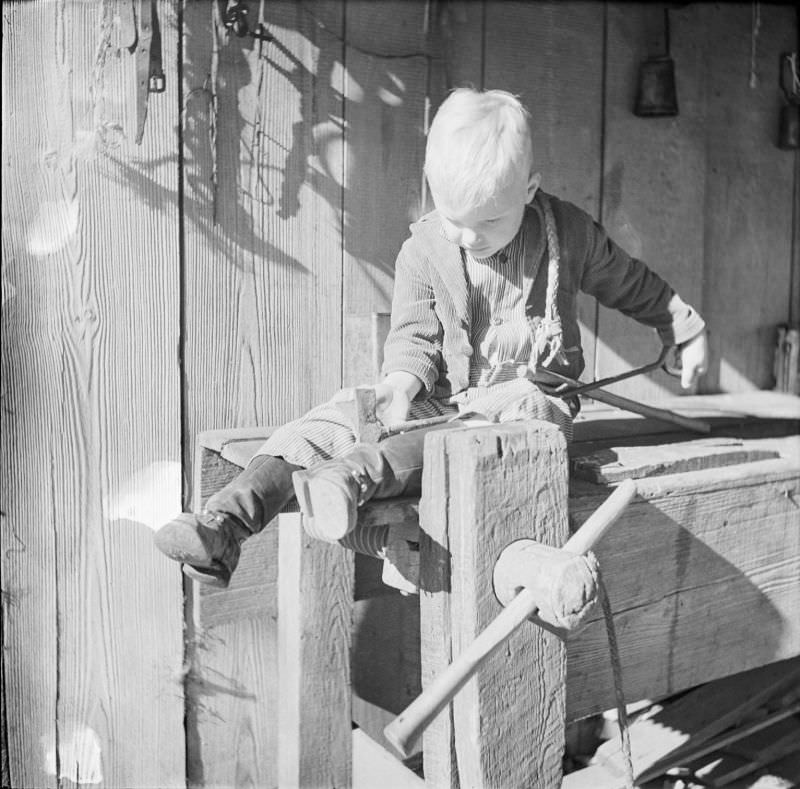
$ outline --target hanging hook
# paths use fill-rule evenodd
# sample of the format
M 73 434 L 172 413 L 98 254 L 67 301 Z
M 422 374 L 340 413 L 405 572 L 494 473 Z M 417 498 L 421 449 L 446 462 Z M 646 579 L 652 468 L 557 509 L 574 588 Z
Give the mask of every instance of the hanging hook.
M 261 41 L 272 41 L 274 38 L 262 23 L 259 23 L 254 30 L 250 30 L 247 18 L 248 12 L 248 8 L 243 0 L 234 0 L 227 8 L 223 15 L 223 23 L 225 27 L 229 32 L 233 32 L 237 37 L 242 38 L 249 36 Z

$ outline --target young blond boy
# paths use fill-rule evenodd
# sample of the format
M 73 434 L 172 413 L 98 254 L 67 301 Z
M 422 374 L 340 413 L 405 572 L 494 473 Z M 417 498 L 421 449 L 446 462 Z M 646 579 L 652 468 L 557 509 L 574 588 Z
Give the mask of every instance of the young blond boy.
M 533 380 L 537 366 L 578 379 L 584 367 L 577 316 L 577 293 L 583 291 L 658 331 L 663 343 L 680 347 L 683 386 L 689 389 L 708 366 L 704 320 L 655 273 L 619 248 L 589 216 L 575 206 L 539 191 L 540 175 L 534 169 L 528 113 L 514 96 L 502 91 L 480 91 L 464 88 L 452 92 L 435 115 L 427 140 L 425 172 L 436 209 L 411 226 L 411 234 L 397 257 L 390 332 L 385 345 L 382 381 L 375 386 L 379 417 L 385 424 L 451 414 L 448 429 L 464 428 L 471 413 L 499 422 L 541 418 L 558 424 L 569 440 L 576 405 L 544 394 Z M 203 514 L 183 514 L 158 530 L 155 543 L 171 558 L 186 563 L 185 572 L 198 580 L 225 586 L 235 568 L 243 539 L 261 530 L 296 493 L 309 529 L 321 515 L 344 536 L 355 524 L 357 506 L 367 499 L 419 492 L 425 428 L 370 444 L 356 444 L 353 428 L 332 400 L 276 431 L 237 479 L 209 500 Z

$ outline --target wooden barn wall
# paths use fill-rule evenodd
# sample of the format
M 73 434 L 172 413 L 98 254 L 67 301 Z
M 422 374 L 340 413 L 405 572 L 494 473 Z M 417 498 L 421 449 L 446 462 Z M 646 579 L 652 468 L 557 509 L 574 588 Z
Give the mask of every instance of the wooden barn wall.
M 2 362 L 2 640 L 8 774 L 2 782 L 14 787 L 51 787 L 68 785 L 177 787 L 184 785 L 182 587 L 174 567 L 152 549 L 152 527 L 180 506 L 180 370 L 178 360 L 180 285 L 177 143 L 178 93 L 173 64 L 166 92 L 152 99 L 142 146 L 135 145 L 136 121 L 132 21 L 119 14 L 124 5 L 96 2 L 3 3 Z M 161 3 L 165 63 L 174 64 L 178 55 L 175 6 Z
M 55 786 L 60 779 L 95 779 L 107 786 L 183 786 L 188 748 L 190 782 L 221 786 L 272 785 L 275 767 L 262 757 L 275 747 L 269 691 L 256 677 L 274 653 L 271 619 L 251 617 L 205 630 L 190 619 L 188 705 L 184 711 L 181 573 L 152 549 L 149 530 L 191 498 L 193 439 L 201 429 L 282 424 L 338 389 L 374 375 L 373 314 L 389 310 L 394 258 L 411 222 L 430 206 L 420 174 L 427 122 L 450 87 L 467 83 L 519 92 L 533 113 L 535 154 L 546 190 L 571 200 L 605 223 L 614 238 L 669 279 L 710 321 L 713 357 L 704 391 L 770 388 L 776 324 L 798 318 L 798 153 L 778 150 L 778 55 L 796 48 L 796 13 L 789 5 L 690 3 L 669 11 L 680 115 L 646 120 L 632 115 L 638 62 L 662 46 L 661 10 L 655 4 L 486 0 L 270 0 L 249 2 L 251 28 L 262 20 L 273 39 L 229 36 L 211 0 L 158 0 L 167 92 L 151 95 L 142 145 L 136 145 L 135 0 L 37 0 L 3 4 L 3 677 L 10 780 L 14 786 Z M 584 298 L 580 305 L 588 374 L 607 375 L 649 360 L 658 350 L 652 333 Z M 662 373 L 618 387 L 627 395 L 655 401 L 677 389 Z

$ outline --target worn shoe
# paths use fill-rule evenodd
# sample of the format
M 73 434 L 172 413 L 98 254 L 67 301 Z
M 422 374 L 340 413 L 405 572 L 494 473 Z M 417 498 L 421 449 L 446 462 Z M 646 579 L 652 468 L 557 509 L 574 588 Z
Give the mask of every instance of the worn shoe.
M 186 575 L 202 583 L 223 588 L 227 587 L 240 557 L 240 545 L 251 533 L 232 518 L 212 513 L 182 513 L 159 529 L 154 536 L 155 543 L 159 550 L 171 559 L 183 563 L 183 570 Z
M 309 535 L 318 539 L 334 542 L 340 539 L 354 529 L 357 518 L 357 507 L 363 502 L 370 487 L 374 488 L 369 479 L 345 461 L 329 461 L 311 469 L 294 472 L 293 479 L 295 494 L 303 516 L 303 526 Z

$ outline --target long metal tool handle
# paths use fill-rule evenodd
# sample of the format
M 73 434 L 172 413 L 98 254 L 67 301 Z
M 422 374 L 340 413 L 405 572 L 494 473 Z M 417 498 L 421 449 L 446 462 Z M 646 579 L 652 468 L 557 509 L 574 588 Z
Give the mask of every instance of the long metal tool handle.
M 711 434 L 711 425 L 707 422 L 701 420 L 684 416 L 671 411 L 650 406 L 644 404 L 601 389 L 594 390 L 585 392 L 585 396 L 608 405 L 661 421 L 672 423 L 690 431 L 705 434 Z
M 407 757 L 419 737 L 431 722 L 452 700 L 459 691 L 488 659 L 516 629 L 537 612 L 538 607 L 532 591 L 524 588 L 456 659 L 383 731 L 387 739 L 401 754 Z M 616 521 L 637 493 L 636 483 L 632 480 L 625 480 L 566 543 L 562 549 L 577 554 L 586 554 Z

